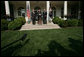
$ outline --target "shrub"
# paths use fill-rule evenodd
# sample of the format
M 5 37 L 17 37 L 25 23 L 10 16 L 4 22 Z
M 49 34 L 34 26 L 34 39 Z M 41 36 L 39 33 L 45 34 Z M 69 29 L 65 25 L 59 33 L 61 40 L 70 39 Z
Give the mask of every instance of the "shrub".
M 83 21 L 84 20 L 80 19 L 78 21 L 78 26 L 83 26 Z
M 72 20 L 67 20 L 68 24 L 68 26 L 72 27 L 73 26 L 78 26 L 78 20 L 76 19 L 70 19 Z
M 15 19 L 13 19 L 15 20 L 10 23 L 9 24 L 8 26 L 9 30 L 15 30 L 20 29 L 23 24 L 25 24 L 25 22 L 26 22 L 24 17 L 19 17 Z
M 55 24 L 60 24 L 61 19 L 58 17 L 56 17 L 51 21 Z
M 13 21 L 8 24 L 8 28 L 9 30 L 13 30 L 17 27 L 15 27 L 16 25 L 14 21 Z
M 8 29 L 10 30 L 14 30 L 18 29 L 22 26 L 21 22 L 17 21 L 19 20 L 15 20 L 11 22 L 8 24 Z
M 18 26 L 22 25 L 22 21 L 19 19 L 14 19 L 14 21 Z
M 63 27 L 67 27 L 68 25 L 67 20 L 61 20 L 59 26 Z
M 26 21 L 24 17 L 18 17 L 17 20 L 21 21 L 22 25 L 26 23 Z
M 1 19 L 1 30 L 7 30 L 8 28 L 8 24 L 10 22 L 4 19 Z
M 54 24 L 57 24 L 62 27 L 67 27 L 68 25 L 67 21 L 65 20 L 60 19 L 59 17 L 56 17 L 52 20 Z
M 58 17 L 56 17 L 51 21 L 55 24 L 57 24 L 62 27 L 71 27 L 78 26 L 82 26 L 83 24 L 83 23 L 82 19 L 77 20 L 79 19 L 75 19 L 63 20 Z

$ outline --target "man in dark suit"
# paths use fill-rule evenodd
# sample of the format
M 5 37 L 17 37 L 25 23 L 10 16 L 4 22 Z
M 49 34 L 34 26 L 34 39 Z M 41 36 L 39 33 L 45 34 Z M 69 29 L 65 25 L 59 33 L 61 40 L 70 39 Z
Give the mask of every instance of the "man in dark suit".
M 32 22 L 34 26 L 35 24 L 35 10 L 33 8 L 32 15 Z
M 47 13 L 45 9 L 44 8 L 43 15 L 43 24 L 47 24 L 47 19 L 46 21 Z
M 36 9 L 35 14 L 35 20 L 38 21 L 38 11 Z

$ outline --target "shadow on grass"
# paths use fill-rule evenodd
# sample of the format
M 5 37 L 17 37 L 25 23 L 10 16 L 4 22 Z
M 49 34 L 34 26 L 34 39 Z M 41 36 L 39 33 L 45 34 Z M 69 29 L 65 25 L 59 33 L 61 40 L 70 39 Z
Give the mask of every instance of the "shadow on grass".
M 2 49 L 6 48 L 6 47 L 10 46 L 15 43 L 21 40 L 24 41 L 27 35 L 28 34 L 24 34 L 21 38 L 15 41 L 12 40 L 13 42 L 1 48 Z
M 7 49 L 4 50 L 3 48 L 1 51 L 1 56 L 12 56 L 13 52 L 19 49 L 25 45 L 25 44 L 29 42 L 30 39 L 27 39 L 24 43 L 24 44 L 21 42 L 21 40 L 18 40 L 19 42 L 20 43 L 13 46 L 13 43 L 16 43 L 18 41 L 13 42 L 9 48 L 9 46 L 10 44 L 5 47 Z M 21 39 L 22 39 L 23 42 L 24 39 L 22 38 L 26 37 L 26 33 Z
M 78 56 L 83 56 L 83 42 L 79 40 L 75 40 L 71 38 L 68 38 L 70 43 L 70 45 L 69 45 L 74 51 L 77 55 Z
M 82 44 L 80 41 L 69 38 L 68 37 L 70 44 L 69 46 L 71 46 L 69 47 L 75 50 L 77 52 L 75 52 L 71 50 L 66 49 L 58 43 L 55 41 L 54 40 L 50 42 L 48 46 L 49 48 L 49 50 L 47 51 L 43 51 L 39 49 L 37 54 L 34 56 L 82 56 L 82 51 L 79 50 L 81 49 L 82 50 L 81 46 L 82 47 L 81 43 Z

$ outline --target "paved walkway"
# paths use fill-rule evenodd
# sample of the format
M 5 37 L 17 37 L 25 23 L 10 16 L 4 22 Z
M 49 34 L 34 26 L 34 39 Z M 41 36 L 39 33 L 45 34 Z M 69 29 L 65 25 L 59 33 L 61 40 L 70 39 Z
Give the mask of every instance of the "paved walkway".
M 24 24 L 20 30 L 20 31 L 23 30 L 33 30 L 46 29 L 60 29 L 60 28 L 57 24 L 49 23 L 48 24 L 44 24 L 40 25 L 36 24 L 37 25 L 29 24 Z

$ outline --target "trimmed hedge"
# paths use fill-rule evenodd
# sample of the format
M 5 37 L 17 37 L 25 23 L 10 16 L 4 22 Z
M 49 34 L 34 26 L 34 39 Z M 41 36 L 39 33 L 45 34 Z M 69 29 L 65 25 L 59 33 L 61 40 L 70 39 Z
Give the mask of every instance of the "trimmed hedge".
M 8 24 L 8 28 L 9 30 L 13 30 L 16 29 L 16 25 L 18 25 L 13 21 Z
M 79 26 L 83 25 L 83 24 L 82 20 L 75 19 L 63 20 L 58 17 L 56 17 L 52 20 L 54 24 L 57 24 L 61 27 L 69 27 L 78 26 L 79 24 Z
M 61 20 L 59 26 L 62 27 L 67 27 L 68 25 L 68 24 L 67 20 Z
M 79 19 L 78 26 L 83 26 L 83 19 Z
M 22 25 L 26 23 L 26 21 L 24 17 L 20 17 L 16 18 L 18 21 L 21 21 Z
M 61 27 L 67 27 L 68 25 L 67 21 L 63 20 L 58 17 L 56 17 L 52 20 L 54 24 L 57 24 Z
M 68 24 L 69 27 L 78 26 L 78 20 L 76 19 L 70 19 L 72 20 L 67 20 Z
M 7 30 L 8 28 L 8 24 L 10 22 L 4 19 L 1 19 L 1 30 Z
M 59 17 L 55 17 L 52 21 L 54 24 L 60 24 L 61 20 Z
M 15 30 L 20 29 L 23 24 L 25 24 L 26 20 L 25 22 L 25 18 L 21 17 L 17 17 L 19 18 L 14 19 L 14 21 L 10 22 L 8 25 L 8 29 L 11 30 Z

